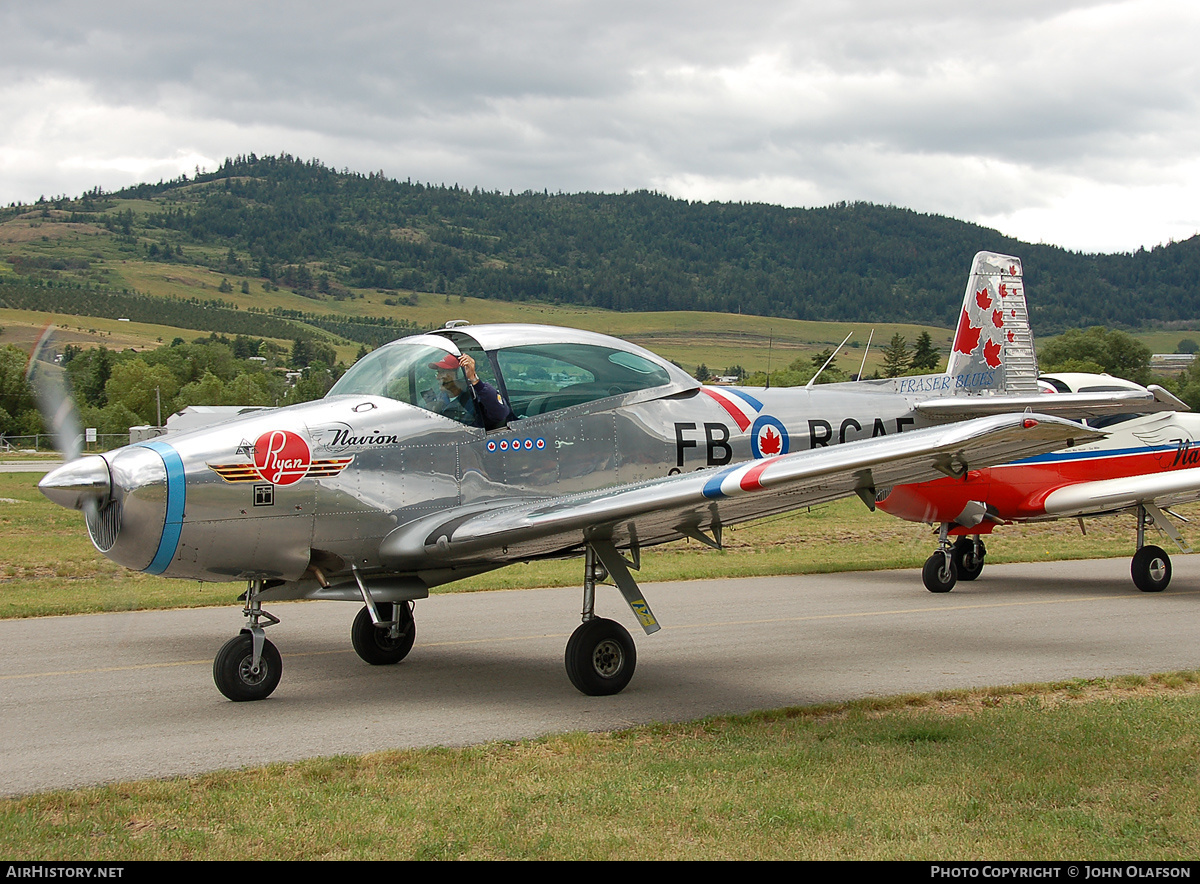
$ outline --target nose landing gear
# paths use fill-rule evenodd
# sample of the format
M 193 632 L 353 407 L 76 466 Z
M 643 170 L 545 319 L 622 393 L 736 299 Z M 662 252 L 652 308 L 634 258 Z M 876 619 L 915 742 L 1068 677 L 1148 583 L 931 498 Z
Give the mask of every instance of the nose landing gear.
M 282 666 L 280 653 L 264 634 L 264 628 L 279 622 L 278 618 L 262 610 L 258 597 L 264 584 L 260 578 L 249 581 L 246 596 L 246 604 L 243 612 L 250 622 L 239 635 L 228 641 L 217 654 L 213 666 L 213 677 L 218 690 L 226 697 L 235 702 L 261 700 L 269 696 L 279 684 Z M 269 621 L 262 625 L 261 620 Z

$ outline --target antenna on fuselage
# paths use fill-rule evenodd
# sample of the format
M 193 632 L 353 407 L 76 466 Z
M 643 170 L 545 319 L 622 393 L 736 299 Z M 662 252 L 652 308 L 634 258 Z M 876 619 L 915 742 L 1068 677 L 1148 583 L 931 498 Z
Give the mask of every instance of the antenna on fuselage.
M 860 371 L 858 375 L 857 380 L 861 381 L 865 370 L 865 364 L 873 336 L 873 330 L 872 328 L 864 353 L 862 363 L 860 367 Z
M 835 359 L 839 351 L 847 342 L 853 334 L 853 331 L 846 336 L 846 337 L 821 367 L 814 375 L 806 385 L 806 388 L 811 387 L 824 369 Z

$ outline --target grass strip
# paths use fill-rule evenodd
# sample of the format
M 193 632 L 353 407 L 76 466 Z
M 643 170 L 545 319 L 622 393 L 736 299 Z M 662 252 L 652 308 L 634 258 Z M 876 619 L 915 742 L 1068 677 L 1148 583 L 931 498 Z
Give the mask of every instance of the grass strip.
M 466 748 L 387 751 L 360 757 L 337 757 L 162 781 L 143 781 L 0 801 L 0 854 L 11 860 L 350 859 L 874 859 L 1193 859 L 1200 836 L 1200 753 L 1200 672 L 1182 672 L 1148 678 L 1124 678 L 910 696 L 640 727 L 615 733 L 579 733 Z

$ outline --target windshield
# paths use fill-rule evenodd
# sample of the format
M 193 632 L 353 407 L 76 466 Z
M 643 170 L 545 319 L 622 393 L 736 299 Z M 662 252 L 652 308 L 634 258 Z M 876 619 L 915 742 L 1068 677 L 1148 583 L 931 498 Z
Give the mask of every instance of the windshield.
M 436 407 L 439 399 L 444 399 L 443 384 L 435 365 L 457 352 L 449 342 L 431 343 L 425 342 L 407 341 L 381 347 L 356 362 L 330 390 L 329 396 L 360 394 L 381 396 L 430 410 L 443 411 Z M 459 368 L 455 373 L 463 390 L 468 387 Z

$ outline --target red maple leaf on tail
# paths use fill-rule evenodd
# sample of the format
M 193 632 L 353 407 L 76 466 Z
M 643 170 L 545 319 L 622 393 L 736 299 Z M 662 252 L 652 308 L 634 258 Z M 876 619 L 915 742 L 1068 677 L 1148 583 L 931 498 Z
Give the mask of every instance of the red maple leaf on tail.
M 995 310 L 992 314 L 993 325 L 997 328 L 1002 328 L 1004 324 L 1003 314 L 1001 310 Z
M 989 339 L 984 345 L 983 352 L 985 361 L 990 367 L 995 368 L 1001 366 L 1001 357 L 1000 359 L 1001 348 L 999 344 Z
M 960 318 L 960 322 L 956 333 L 953 347 L 954 351 L 969 355 L 975 351 L 979 344 L 981 329 L 971 325 L 966 310 L 963 310 Z
M 991 308 L 993 301 L 987 289 L 985 288 L 976 293 L 976 302 L 983 311 Z

